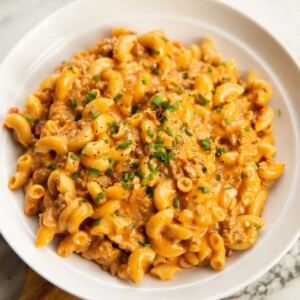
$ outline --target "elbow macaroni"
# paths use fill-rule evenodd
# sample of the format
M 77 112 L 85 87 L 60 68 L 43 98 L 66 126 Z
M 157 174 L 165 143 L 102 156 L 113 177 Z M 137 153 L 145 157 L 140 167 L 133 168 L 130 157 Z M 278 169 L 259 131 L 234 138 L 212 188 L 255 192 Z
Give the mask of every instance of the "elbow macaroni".
M 272 135 L 274 111 L 267 104 L 272 94 L 270 85 L 251 71 L 244 81 L 237 71 L 237 63 L 232 59 L 223 62 L 211 39 L 205 39 L 200 45 L 194 44 L 187 48 L 179 42 L 173 42 L 159 29 L 138 36 L 126 28 L 115 28 L 111 38 L 102 40 L 95 47 L 77 54 L 73 59 L 58 66 L 55 72 L 44 79 L 37 90 L 27 98 L 24 112 L 8 114 L 5 121 L 6 127 L 12 129 L 16 138 L 28 150 L 18 159 L 17 170 L 9 179 L 8 187 L 13 190 L 23 186 L 25 192 L 24 211 L 27 216 L 39 215 L 40 227 L 37 233 L 36 246 L 41 247 L 51 242 L 55 235 L 62 238 L 57 253 L 64 257 L 77 253 L 98 263 L 112 274 L 139 283 L 147 271 L 160 280 L 169 280 L 182 268 L 211 266 L 214 270 L 223 270 L 229 253 L 246 249 L 254 245 L 265 222 L 262 216 L 270 184 L 282 174 L 285 165 L 274 160 L 276 149 Z

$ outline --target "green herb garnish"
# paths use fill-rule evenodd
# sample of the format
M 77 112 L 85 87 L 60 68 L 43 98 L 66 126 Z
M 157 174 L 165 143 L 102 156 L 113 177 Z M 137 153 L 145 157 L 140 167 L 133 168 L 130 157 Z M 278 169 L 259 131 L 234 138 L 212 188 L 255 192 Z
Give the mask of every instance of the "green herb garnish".
M 199 191 L 200 189 L 205 195 L 205 193 L 209 193 L 210 189 L 208 187 L 198 186 Z
M 206 139 L 201 139 L 200 141 L 201 147 L 204 149 L 202 150 L 208 151 L 210 150 L 211 140 L 208 138 L 204 138 Z
M 99 176 L 100 171 L 98 169 L 90 167 L 92 168 L 89 169 L 88 176 L 92 177 L 96 177 Z
M 97 95 L 97 92 L 89 92 L 87 95 L 87 99 L 89 102 L 95 99 Z
M 118 148 L 123 149 L 123 150 L 128 148 L 128 146 L 132 144 L 132 140 L 129 140 L 123 143 L 118 144 Z
M 74 160 L 78 160 L 79 159 L 78 155 L 77 155 L 73 153 L 71 153 L 70 155 L 70 159 L 71 158 Z
M 113 98 L 114 102 L 118 103 L 117 102 L 123 97 L 123 94 L 119 93 Z

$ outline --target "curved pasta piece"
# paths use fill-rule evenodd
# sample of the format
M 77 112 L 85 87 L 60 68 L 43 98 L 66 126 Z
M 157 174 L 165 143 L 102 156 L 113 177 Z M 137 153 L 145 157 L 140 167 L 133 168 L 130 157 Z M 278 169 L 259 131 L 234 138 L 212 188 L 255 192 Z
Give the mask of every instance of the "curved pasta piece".
M 17 167 L 17 172 L 13 174 L 10 178 L 8 183 L 8 187 L 12 190 L 16 189 L 20 187 L 25 184 L 29 177 L 31 172 L 31 166 L 33 161 L 31 156 L 27 154 L 23 154 L 25 155 L 20 156 L 18 160 Z
M 75 152 L 77 152 L 81 149 L 88 143 L 92 141 L 94 137 L 93 129 L 89 126 L 85 126 L 75 137 L 69 139 L 67 145 L 67 147 L 68 151 Z
M 28 144 L 32 139 L 33 137 L 29 123 L 28 123 L 24 117 L 18 114 L 10 114 L 6 116 L 5 122 L 6 126 L 13 129 L 15 132 L 17 136 L 19 141 L 24 147 L 28 148 Z
M 170 280 L 174 277 L 175 273 L 181 269 L 181 268 L 176 265 L 170 264 L 161 264 L 151 269 L 151 274 L 156 277 L 162 280 Z
M 228 101 L 229 98 L 236 98 L 244 93 L 244 88 L 240 85 L 232 83 L 225 83 L 217 87 L 215 93 L 213 97 L 213 104 L 216 106 L 223 104 Z
M 140 248 L 136 250 L 129 256 L 128 263 L 128 269 L 127 271 L 131 280 L 136 283 L 139 283 L 144 275 L 144 273 L 149 270 L 148 269 L 152 263 L 155 257 L 155 253 L 152 249 L 148 248 Z
M 164 210 L 172 206 L 173 198 L 175 196 L 176 192 L 175 185 L 172 179 L 167 179 L 162 182 L 158 184 L 154 191 L 154 203 L 156 208 L 160 211 Z
M 35 145 L 34 151 L 36 152 L 43 153 L 47 153 L 51 151 L 55 151 L 58 155 L 66 155 L 68 152 L 67 142 L 62 138 L 58 136 L 45 136 L 37 141 Z
M 68 224 L 68 230 L 70 233 L 74 233 L 79 230 L 79 228 L 82 222 L 93 214 L 93 209 L 91 204 L 90 203 L 81 201 L 79 205 L 79 206 L 76 207 L 70 217 Z
M 72 86 L 73 82 L 76 77 L 78 77 L 78 71 L 76 68 L 72 67 L 68 67 L 67 69 L 63 70 L 59 77 L 57 78 L 56 83 L 55 89 L 56 101 L 60 101 L 66 103 L 69 99 L 69 92 Z

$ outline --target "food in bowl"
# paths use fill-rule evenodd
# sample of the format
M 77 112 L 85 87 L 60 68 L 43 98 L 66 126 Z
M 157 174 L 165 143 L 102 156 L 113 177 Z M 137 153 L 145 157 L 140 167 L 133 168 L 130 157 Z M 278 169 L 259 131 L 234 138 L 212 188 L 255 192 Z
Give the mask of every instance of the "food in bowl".
M 78 51 L 74 58 L 59 65 L 54 72 L 43 80 L 39 88 L 28 97 L 23 112 L 13 107 L 5 119 L 6 127 L 13 129 L 14 138 L 27 150 L 17 161 L 17 171 L 11 176 L 8 185 L 11 190 L 23 187 L 25 192 L 24 211 L 27 216 L 39 215 L 40 226 L 37 233 L 36 247 L 46 246 L 57 235 L 61 240 L 57 254 L 66 257 L 74 252 L 86 259 L 95 261 L 112 274 L 139 283 L 147 270 L 158 279 L 169 280 L 182 268 L 211 266 L 214 270 L 223 270 L 226 257 L 236 251 L 248 249 L 254 244 L 265 222 L 261 217 L 269 188 L 284 170 L 284 164 L 274 161 L 275 150 L 273 132 L 273 109 L 265 103 L 271 98 L 271 86 L 251 71 L 244 81 L 237 70 L 237 65 L 232 58 L 223 62 L 211 39 L 204 39 L 200 45 L 194 44 L 186 48 L 179 42 L 174 42 L 161 30 L 154 30 L 138 36 L 127 28 L 114 28 L 111 38 L 101 39 L 97 45 L 86 51 Z

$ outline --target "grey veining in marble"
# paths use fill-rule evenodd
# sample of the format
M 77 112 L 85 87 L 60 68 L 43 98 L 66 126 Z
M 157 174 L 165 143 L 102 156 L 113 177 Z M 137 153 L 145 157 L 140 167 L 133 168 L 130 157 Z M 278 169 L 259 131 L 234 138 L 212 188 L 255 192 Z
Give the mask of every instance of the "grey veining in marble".
M 223 0 L 251 16 L 275 34 L 300 61 L 300 0 L 247 0 Z M 72 0 L 0 0 L 0 62 L 13 46 L 20 38 L 40 21 L 57 9 L 68 3 L 72 2 Z M 266 299 L 272 299 L 272 295 L 277 295 L 281 289 L 288 290 L 289 285 L 299 281 L 299 292 L 296 296 L 285 298 L 291 300 L 300 299 L 300 240 L 298 240 L 289 253 L 282 258 L 279 263 L 268 272 L 256 281 L 227 299 L 235 300 Z M 25 265 L 13 252 L 0 235 L 0 300 L 12 300 L 17 299 L 22 287 L 24 276 Z

